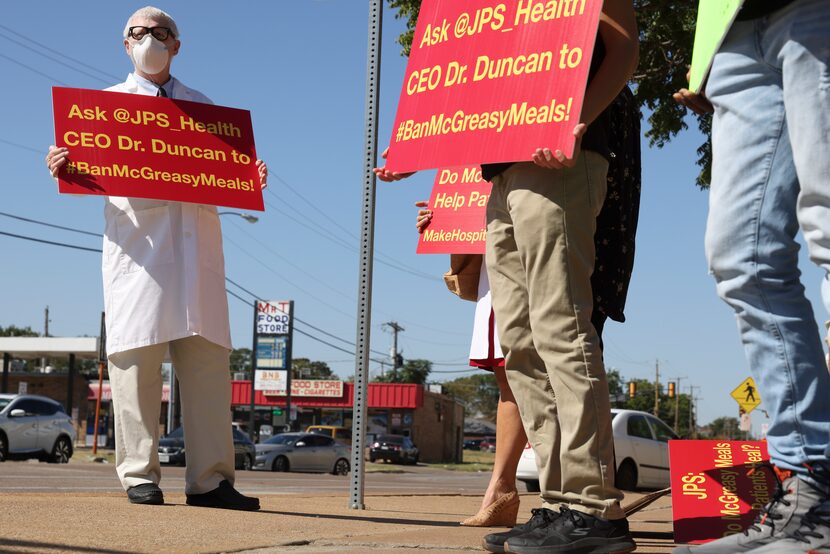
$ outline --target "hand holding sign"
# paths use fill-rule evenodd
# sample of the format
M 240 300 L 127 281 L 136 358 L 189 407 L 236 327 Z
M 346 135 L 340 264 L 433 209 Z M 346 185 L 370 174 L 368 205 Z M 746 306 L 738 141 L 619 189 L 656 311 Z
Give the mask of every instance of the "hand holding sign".
M 67 162 L 69 152 L 67 147 L 57 147 L 50 144 L 46 159 L 46 164 L 53 178 L 58 178 L 58 174 L 60 170 Z
M 373 168 L 373 171 L 379 179 L 385 182 L 394 182 L 411 176 L 416 172 L 399 173 L 388 170 L 386 166 Z M 386 160 L 389 153 L 389 146 L 382 152 L 382 158 Z

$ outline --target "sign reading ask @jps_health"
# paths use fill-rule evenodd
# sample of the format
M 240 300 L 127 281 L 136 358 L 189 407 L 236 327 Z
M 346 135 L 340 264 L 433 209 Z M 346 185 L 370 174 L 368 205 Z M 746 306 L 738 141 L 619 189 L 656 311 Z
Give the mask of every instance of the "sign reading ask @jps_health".
M 387 157 L 387 169 L 399 172 L 479 163 L 529 161 L 536 148 L 560 149 L 570 157 L 575 147 L 574 128 L 579 122 L 603 2 L 599 0 L 422 0 Z
M 71 194 L 91 194 L 199 203 L 262 211 L 264 207 L 256 162 L 256 155 L 250 113 L 245 110 L 167 98 L 93 90 L 52 87 L 56 145 L 69 148 L 68 161 L 59 174 L 59 192 Z

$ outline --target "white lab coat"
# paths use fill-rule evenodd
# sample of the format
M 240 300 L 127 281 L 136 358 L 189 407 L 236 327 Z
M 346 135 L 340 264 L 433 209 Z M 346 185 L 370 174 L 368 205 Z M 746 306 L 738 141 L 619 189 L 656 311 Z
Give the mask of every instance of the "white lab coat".
M 102 269 L 105 304 L 108 355 L 128 350 L 197 335 L 225 348 L 231 349 L 221 230 L 216 208 L 208 205 L 108 196 L 105 206 L 106 226 L 103 243 Z M 157 89 L 130 74 L 125 82 L 106 89 L 110 91 L 156 96 Z M 205 103 L 212 103 L 207 97 L 174 79 L 172 93 L 173 98 Z

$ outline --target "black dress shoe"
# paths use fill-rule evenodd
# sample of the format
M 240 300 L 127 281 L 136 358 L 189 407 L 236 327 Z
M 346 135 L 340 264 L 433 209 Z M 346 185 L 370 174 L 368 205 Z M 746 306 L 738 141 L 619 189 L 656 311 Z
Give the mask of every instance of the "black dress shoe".
M 238 492 L 227 480 L 223 480 L 216 489 L 203 494 L 186 494 L 186 504 L 193 506 L 249 511 L 255 511 L 260 509 L 259 498 L 245 496 Z
M 159 487 L 153 483 L 145 483 L 128 488 L 127 493 L 129 501 L 134 504 L 160 505 L 164 503 L 163 493 Z

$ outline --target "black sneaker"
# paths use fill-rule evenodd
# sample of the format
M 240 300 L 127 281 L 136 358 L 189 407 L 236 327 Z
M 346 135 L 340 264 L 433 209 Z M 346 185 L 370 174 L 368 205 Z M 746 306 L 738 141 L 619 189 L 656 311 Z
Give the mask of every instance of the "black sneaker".
M 186 494 L 186 504 L 192 506 L 249 511 L 255 511 L 260 509 L 259 498 L 245 496 L 238 492 L 227 480 L 223 480 L 216 489 L 202 494 Z
M 577 511 L 562 506 L 559 516 L 552 523 L 538 527 L 530 532 L 511 537 L 506 541 L 505 550 L 510 553 L 525 554 L 574 553 L 585 554 L 620 554 L 632 552 L 636 549 L 636 545 L 630 535 L 627 519 L 608 520 Z
M 160 488 L 155 483 L 144 483 L 139 485 L 133 486 L 127 489 L 127 495 L 130 502 L 134 504 L 159 505 L 164 504 L 163 494 Z
M 543 508 L 536 508 L 531 510 L 532 516 L 526 523 L 516 526 L 509 531 L 505 532 L 489 534 L 484 537 L 482 545 L 487 551 L 499 554 L 506 553 L 505 544 L 509 538 L 524 534 L 542 526 L 552 523 L 560 514 L 549 509 Z

